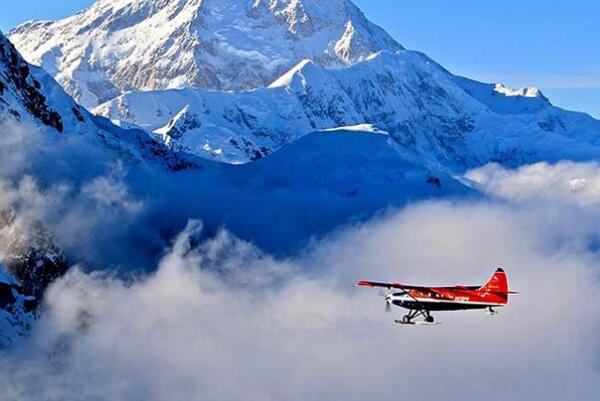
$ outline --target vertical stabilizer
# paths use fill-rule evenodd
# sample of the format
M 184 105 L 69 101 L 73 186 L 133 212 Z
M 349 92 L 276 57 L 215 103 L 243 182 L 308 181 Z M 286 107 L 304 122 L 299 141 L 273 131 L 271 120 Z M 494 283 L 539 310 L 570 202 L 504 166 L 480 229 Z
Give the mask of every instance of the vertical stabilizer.
M 502 299 L 508 300 L 508 292 L 509 294 L 507 276 L 502 268 L 498 268 L 493 274 L 486 284 L 483 285 L 479 290 L 484 292 L 493 293 L 494 295 L 502 297 Z

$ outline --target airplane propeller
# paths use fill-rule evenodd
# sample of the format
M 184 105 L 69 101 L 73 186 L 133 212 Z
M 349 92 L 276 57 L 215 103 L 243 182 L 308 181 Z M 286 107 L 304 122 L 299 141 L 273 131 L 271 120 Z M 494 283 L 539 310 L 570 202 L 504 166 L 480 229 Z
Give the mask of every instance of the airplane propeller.
M 385 310 L 387 313 L 391 312 L 392 308 L 392 306 L 391 308 L 392 302 L 391 295 L 387 295 L 385 298 L 386 302 Z

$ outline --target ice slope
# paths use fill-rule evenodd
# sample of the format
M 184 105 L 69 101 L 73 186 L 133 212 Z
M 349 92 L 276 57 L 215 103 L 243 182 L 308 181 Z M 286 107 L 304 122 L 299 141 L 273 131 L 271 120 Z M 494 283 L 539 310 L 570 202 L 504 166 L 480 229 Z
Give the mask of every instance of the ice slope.
M 185 172 L 179 181 L 168 183 L 165 192 L 179 194 L 173 212 L 180 214 L 181 218 L 172 215 L 169 224 L 183 224 L 186 216 L 198 216 L 211 231 L 223 225 L 240 236 L 275 254 L 287 254 L 296 252 L 312 238 L 318 238 L 344 225 L 365 220 L 389 209 L 401 207 L 411 202 L 429 199 L 477 196 L 475 192 L 446 174 L 429 170 L 404 159 L 394 148 L 395 144 L 385 132 L 352 128 L 311 133 L 258 161 L 242 165 L 231 165 L 219 163 L 205 163 L 202 170 Z
M 82 105 L 90 107 L 109 100 L 125 91 L 190 87 L 229 90 L 247 89 L 265 86 L 303 59 L 309 58 L 322 65 L 331 66 L 351 64 L 381 50 L 397 50 L 402 48 L 385 31 L 368 21 L 359 9 L 347 0 L 99 0 L 89 8 L 71 17 L 58 21 L 32 21 L 19 26 L 10 33 L 10 38 L 29 61 L 44 68 Z
M 274 81 L 269 87 L 240 92 L 210 91 L 199 89 L 184 89 L 125 93 L 93 110 L 111 119 L 126 121 L 152 131 L 172 149 L 192 153 L 209 159 L 230 163 L 242 163 L 261 158 L 311 131 L 361 124 L 371 124 L 389 133 L 402 153 L 416 162 L 438 169 L 442 168 L 454 172 L 492 162 L 513 166 L 541 160 L 553 161 L 562 159 L 583 160 L 600 158 L 600 122 L 585 114 L 567 111 L 555 107 L 535 88 L 513 90 L 498 84 L 486 84 L 453 75 L 421 53 L 403 50 L 394 53 L 380 52 L 350 66 L 339 69 L 326 69 L 309 60 L 304 60 Z

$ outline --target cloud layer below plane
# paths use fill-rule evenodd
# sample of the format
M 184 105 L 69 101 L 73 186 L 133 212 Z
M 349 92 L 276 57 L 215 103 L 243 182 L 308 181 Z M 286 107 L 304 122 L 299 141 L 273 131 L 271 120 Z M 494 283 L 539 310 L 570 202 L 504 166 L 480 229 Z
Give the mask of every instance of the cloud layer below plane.
M 565 161 L 552 165 L 544 162 L 524 166 L 514 170 L 507 169 L 497 164 L 489 164 L 481 168 L 472 170 L 466 174 L 466 178 L 475 183 L 488 193 L 507 200 L 521 202 L 529 202 L 533 201 L 546 203 L 550 202 L 582 206 L 592 206 L 600 203 L 600 165 L 594 162 L 582 163 L 577 163 Z
M 294 260 L 278 261 L 224 231 L 206 242 L 198 241 L 201 224 L 192 221 L 162 258 L 156 273 L 131 282 L 76 270 L 52 287 L 47 300 L 47 309 L 30 339 L 0 358 L 0 387 L 6 400 L 271 400 L 416 398 L 423 399 L 505 400 L 590 399 L 600 390 L 599 349 L 600 308 L 597 247 L 590 246 L 597 232 L 588 210 L 558 206 L 541 210 L 531 205 L 427 203 L 416 206 L 337 233 Z M 444 324 L 433 327 L 398 327 L 391 322 L 402 313 L 384 314 L 384 303 L 377 292 L 350 286 L 357 279 L 397 280 L 430 284 L 479 284 L 500 264 L 506 268 L 512 288 L 521 292 L 498 316 L 490 317 L 481 312 L 450 313 L 437 315 Z M 563 234 L 565 225 L 569 228 L 569 236 Z
M 42 317 L 27 340 L 0 355 L 0 400 L 148 401 L 211 400 L 357 400 L 389 398 L 492 400 L 594 399 L 600 388 L 600 308 L 598 204 L 600 200 L 599 165 L 567 163 L 552 165 L 542 163 L 510 171 L 493 164 L 467 173 L 467 178 L 498 201 L 421 203 L 336 232 L 292 259 L 278 260 L 223 230 L 208 241 L 200 223 L 192 221 L 167 250 L 153 273 L 129 281 L 103 273 L 88 273 L 84 265 L 51 286 Z M 69 152 L 70 158 L 59 157 L 67 145 L 74 149 L 90 145 L 75 137 L 68 145 L 17 130 L 13 135 L 3 135 L 0 144 L 0 208 L 13 207 L 24 221 L 42 217 L 57 233 L 61 242 L 91 253 L 97 241 L 95 235 L 118 244 L 124 252 L 126 243 L 115 240 L 114 220 L 141 233 L 147 231 L 135 219 L 149 206 L 127 179 L 128 172 L 118 165 L 87 162 L 88 152 Z M 433 327 L 398 327 L 391 322 L 403 313 L 385 314 L 383 298 L 375 291 L 351 286 L 358 279 L 391 280 L 435 285 L 483 283 L 499 264 L 507 270 L 512 289 L 522 292 L 495 318 L 480 312 L 438 314 L 441 325 Z M 78 171 L 80 186 L 70 184 L 68 171 Z M 37 171 L 47 172 L 42 176 L 30 176 Z

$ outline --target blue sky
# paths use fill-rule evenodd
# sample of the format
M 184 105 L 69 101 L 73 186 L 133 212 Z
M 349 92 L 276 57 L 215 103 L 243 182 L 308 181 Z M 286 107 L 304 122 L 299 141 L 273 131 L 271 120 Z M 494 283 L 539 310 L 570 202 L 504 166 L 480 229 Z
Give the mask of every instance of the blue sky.
M 354 0 L 370 19 L 383 27 L 406 47 L 424 52 L 453 72 L 489 82 L 500 81 L 512 86 L 536 85 L 557 105 L 571 109 L 585 111 L 600 118 L 600 47 L 597 42 L 600 37 L 600 2 L 589 0 L 579 0 L 575 6 L 564 2 L 552 2 L 540 0 L 505 0 L 501 2 L 474 0 Z M 0 29 L 5 31 L 28 19 L 53 19 L 67 16 L 91 4 L 94 0 L 25 0 L 4 6 L 0 16 Z

